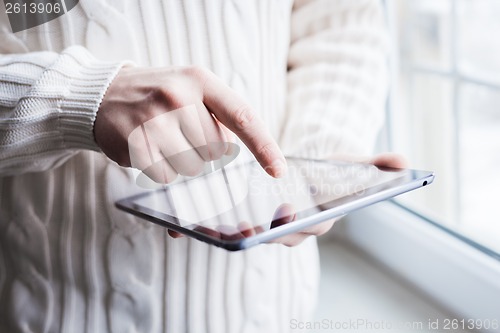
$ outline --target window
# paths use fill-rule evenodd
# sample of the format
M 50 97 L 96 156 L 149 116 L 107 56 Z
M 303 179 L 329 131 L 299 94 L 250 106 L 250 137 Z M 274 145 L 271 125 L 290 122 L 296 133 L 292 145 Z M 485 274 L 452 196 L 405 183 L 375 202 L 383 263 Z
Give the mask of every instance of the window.
M 392 40 L 395 58 L 391 98 L 389 109 L 389 149 L 406 154 L 414 168 L 428 168 L 436 171 L 437 176 L 434 184 L 428 188 L 400 197 L 396 202 L 463 236 L 488 249 L 495 255 L 500 254 L 500 196 L 498 192 L 500 188 L 500 37 L 500 0 L 398 0 L 387 2 L 394 32 Z
M 500 37 L 500 20 L 500 0 L 385 0 L 392 36 L 390 43 L 393 48 L 392 66 L 393 70 L 390 101 L 388 105 L 388 122 L 382 146 L 405 154 L 413 167 L 436 170 L 437 177 L 431 186 L 398 197 L 395 202 L 386 202 L 349 214 L 345 222 L 337 229 L 338 235 L 365 251 L 377 262 L 405 280 L 439 304 L 456 318 L 498 320 L 500 306 L 500 219 L 496 208 L 500 203 L 497 191 L 500 184 L 499 164 L 500 160 Z M 479 332 L 492 332 L 483 328 Z

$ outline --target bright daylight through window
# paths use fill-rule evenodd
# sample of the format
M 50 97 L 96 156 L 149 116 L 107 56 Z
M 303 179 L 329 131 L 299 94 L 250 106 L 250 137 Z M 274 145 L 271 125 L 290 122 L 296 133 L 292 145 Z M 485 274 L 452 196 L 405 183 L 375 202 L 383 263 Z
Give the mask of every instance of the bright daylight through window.
M 393 36 L 395 43 L 395 72 L 389 113 L 390 125 L 389 136 L 390 148 L 408 156 L 413 167 L 434 169 L 437 176 L 435 184 L 426 190 L 409 194 L 397 201 L 403 205 L 495 252 L 500 254 L 500 221 L 498 212 L 500 181 L 500 41 L 500 0 L 398 0 L 388 2 L 397 34 Z

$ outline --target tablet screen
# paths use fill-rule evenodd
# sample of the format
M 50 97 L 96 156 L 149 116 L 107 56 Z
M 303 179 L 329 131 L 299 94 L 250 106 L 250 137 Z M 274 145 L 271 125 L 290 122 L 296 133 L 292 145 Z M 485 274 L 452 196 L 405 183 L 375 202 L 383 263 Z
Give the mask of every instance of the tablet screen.
M 162 189 L 149 192 L 129 199 L 128 205 L 143 215 L 152 216 L 159 220 L 175 224 L 183 228 L 203 233 L 215 238 L 234 240 L 260 233 L 285 223 L 292 223 L 322 211 L 340 206 L 411 181 L 429 174 L 413 170 L 391 169 L 381 169 L 369 164 L 352 163 L 336 161 L 322 161 L 288 158 L 288 171 L 284 177 L 277 179 L 271 177 L 255 162 L 240 164 L 234 163 L 206 175 L 169 185 Z

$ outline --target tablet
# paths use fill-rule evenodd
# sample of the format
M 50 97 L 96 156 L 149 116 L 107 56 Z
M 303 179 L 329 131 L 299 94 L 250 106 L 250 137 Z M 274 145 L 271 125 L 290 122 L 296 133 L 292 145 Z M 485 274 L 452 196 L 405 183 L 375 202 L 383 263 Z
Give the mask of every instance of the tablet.
M 233 251 L 245 249 L 306 228 L 326 220 L 342 216 L 350 212 L 432 183 L 434 176 L 433 172 L 407 169 L 397 169 L 381 168 L 368 164 L 339 161 L 312 160 L 297 158 L 287 158 L 288 170 L 283 178 L 276 179 L 269 176 L 257 162 L 233 163 L 195 178 L 187 179 L 150 191 L 120 200 L 115 204 L 118 208 L 157 224 L 207 243 Z

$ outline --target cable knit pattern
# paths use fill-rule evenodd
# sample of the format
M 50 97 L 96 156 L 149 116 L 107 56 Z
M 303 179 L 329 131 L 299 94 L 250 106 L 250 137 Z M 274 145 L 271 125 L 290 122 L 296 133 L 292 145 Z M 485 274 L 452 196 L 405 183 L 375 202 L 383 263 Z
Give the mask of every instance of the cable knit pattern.
M 199 65 L 208 67 L 246 98 L 262 118 L 287 154 L 323 157 L 337 152 L 368 153 L 383 117 L 383 105 L 386 85 L 385 60 L 386 41 L 380 4 L 375 0 L 212 0 L 82 0 L 72 11 L 46 24 L 15 34 L 11 33 L 2 1 L 0 9 L 0 332 L 71 332 L 153 332 L 289 332 L 291 318 L 307 320 L 314 310 L 319 274 L 319 266 L 315 238 L 310 238 L 298 247 L 290 248 L 275 244 L 259 246 L 246 251 L 233 253 L 187 238 L 172 240 L 163 228 L 120 211 L 113 206 L 116 200 L 139 192 L 131 170 L 121 168 L 101 154 L 94 140 L 92 130 L 98 106 L 115 75 L 124 64 L 133 63 L 140 66 Z
M 292 155 L 327 158 L 334 153 L 357 153 L 366 155 L 371 151 L 375 136 L 383 120 L 383 111 L 387 89 L 387 60 L 385 51 L 388 47 L 384 27 L 382 8 L 373 1 L 369 0 L 352 1 L 348 0 L 338 1 L 320 0 L 318 1 L 302 1 L 293 14 L 292 19 L 291 46 L 289 54 L 288 96 L 287 105 L 288 116 L 281 138 L 285 153 Z M 289 142 L 295 142 L 293 146 L 286 145 Z M 303 117 L 306 109 L 308 117 Z
M 2 162 L 0 168 L 4 175 L 17 173 L 21 170 L 25 172 L 45 170 L 55 166 L 57 162 L 61 163 L 64 155 L 71 157 L 67 150 L 77 148 L 99 150 L 95 142 L 92 130 L 96 112 L 102 98 L 113 77 L 121 67 L 122 63 L 110 63 L 98 61 L 83 48 L 75 46 L 67 49 L 59 55 L 55 53 L 43 52 L 1 56 L 0 79 L 5 84 L 0 93 L 1 107 L 9 109 L 9 117 L 0 123 L 0 158 Z M 21 88 L 19 92 L 14 93 L 17 87 Z

